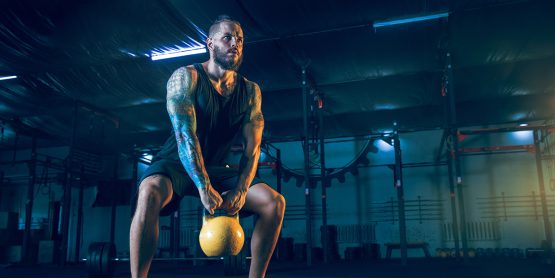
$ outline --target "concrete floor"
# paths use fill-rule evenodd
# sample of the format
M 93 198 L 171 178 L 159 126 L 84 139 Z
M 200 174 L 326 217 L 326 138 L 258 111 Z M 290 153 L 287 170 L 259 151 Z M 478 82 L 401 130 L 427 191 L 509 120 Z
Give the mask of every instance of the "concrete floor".
M 474 259 L 466 263 L 450 259 L 410 259 L 405 267 L 401 265 L 399 260 L 383 260 L 366 262 L 362 261 L 348 262 L 343 261 L 327 264 L 317 263 L 310 267 L 300 262 L 272 262 L 267 277 L 286 277 L 290 278 L 303 277 L 383 277 L 392 278 L 397 277 L 401 278 L 430 277 L 469 278 L 490 278 L 501 277 L 514 278 L 519 277 L 526 278 L 555 277 L 555 265 L 546 265 L 537 260 L 517 259 Z M 60 278 L 67 277 L 88 277 L 85 265 L 73 265 L 62 268 L 52 265 L 23 266 L 19 265 L 4 265 L 0 270 L 0 277 L 5 278 L 12 277 L 16 278 L 35 277 L 45 278 L 54 277 Z M 210 278 L 223 276 L 223 266 L 220 262 L 209 265 L 199 266 L 155 262 L 152 267 L 149 277 L 155 278 L 186 277 Z M 116 269 L 114 277 L 129 277 L 128 264 L 119 264 Z

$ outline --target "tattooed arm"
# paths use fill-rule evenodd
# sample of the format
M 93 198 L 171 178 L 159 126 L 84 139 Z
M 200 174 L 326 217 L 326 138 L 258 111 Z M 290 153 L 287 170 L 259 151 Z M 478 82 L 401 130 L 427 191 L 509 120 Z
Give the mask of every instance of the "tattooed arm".
M 209 212 L 213 214 L 213 209 L 219 207 L 222 201 L 221 197 L 212 187 L 207 173 L 205 168 L 201 150 L 196 131 L 196 119 L 194 103 L 194 92 L 196 88 L 197 74 L 196 70 L 192 67 L 183 67 L 176 70 L 170 78 L 167 84 L 167 110 L 174 129 L 180 159 L 185 169 L 199 191 L 202 203 Z
M 250 96 L 250 103 L 251 109 L 244 124 L 242 129 L 244 141 L 244 150 L 240 160 L 239 169 L 239 175 L 236 188 L 226 196 L 223 207 L 227 209 L 230 214 L 235 214 L 243 207 L 248 189 L 256 173 L 260 152 L 260 147 L 264 125 L 264 120 L 261 108 L 261 92 L 259 87 L 256 83 L 248 81 L 247 83 Z

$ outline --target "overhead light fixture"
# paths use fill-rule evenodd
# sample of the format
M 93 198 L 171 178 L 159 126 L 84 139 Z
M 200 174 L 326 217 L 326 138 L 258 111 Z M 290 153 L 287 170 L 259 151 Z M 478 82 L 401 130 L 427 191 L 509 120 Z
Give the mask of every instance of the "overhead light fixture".
M 3 80 L 15 79 L 18 77 L 16 76 L 0 76 L 0 81 Z
M 374 21 L 373 26 L 375 28 L 404 24 L 410 23 L 430 20 L 442 18 L 447 17 L 449 16 L 449 12 L 448 12 L 442 11 L 444 12 L 439 12 L 421 15 L 416 16 L 402 17 L 383 20 L 378 20 Z
M 523 123 L 518 126 L 523 127 L 525 127 L 529 125 L 527 123 Z
M 177 47 L 172 49 L 157 51 L 152 51 L 151 54 L 151 60 L 156 61 L 154 60 L 159 60 L 172 58 L 192 55 L 196 54 L 205 53 L 207 52 L 205 47 L 203 46 L 196 46 L 192 47 L 189 47 L 185 48 L 181 47 Z

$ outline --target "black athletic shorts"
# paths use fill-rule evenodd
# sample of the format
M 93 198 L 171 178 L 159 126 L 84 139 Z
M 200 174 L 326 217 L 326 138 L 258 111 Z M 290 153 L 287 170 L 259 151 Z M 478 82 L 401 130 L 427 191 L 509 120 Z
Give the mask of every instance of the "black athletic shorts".
M 173 196 L 170 202 L 161 210 L 160 215 L 165 216 L 169 215 L 178 209 L 181 199 L 185 196 L 190 196 L 199 197 L 198 190 L 194 183 L 186 172 L 181 162 L 168 159 L 162 159 L 155 162 L 147 168 L 137 183 L 140 185 L 143 180 L 148 177 L 157 174 L 166 176 L 172 181 Z M 236 187 L 239 174 L 237 168 L 217 167 L 209 167 L 206 169 L 209 176 L 211 184 L 215 190 L 220 193 L 234 189 Z M 132 211 L 134 213 L 136 206 L 138 195 L 133 198 Z M 251 183 L 252 185 L 264 182 L 256 176 Z

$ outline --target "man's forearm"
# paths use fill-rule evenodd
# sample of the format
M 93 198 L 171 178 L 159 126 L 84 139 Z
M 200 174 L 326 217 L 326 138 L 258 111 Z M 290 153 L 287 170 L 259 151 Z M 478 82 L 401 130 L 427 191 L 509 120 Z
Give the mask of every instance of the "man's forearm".
M 257 170 L 258 163 L 260 152 L 259 148 L 258 150 L 250 153 L 243 153 L 243 154 L 240 160 L 239 167 L 239 175 L 237 183 L 237 189 L 246 192 L 253 180 Z
M 237 189 L 241 190 L 245 192 L 248 190 L 256 173 L 260 154 L 260 147 L 264 125 L 264 119 L 261 110 L 261 95 L 259 87 L 253 82 L 250 89 L 252 99 L 251 100 L 252 105 L 248 120 L 249 120 L 243 127 L 244 144 L 245 148 L 239 164 L 239 175 Z
M 185 169 L 194 183 L 197 188 L 200 189 L 205 188 L 211 185 L 208 175 L 205 168 L 201 150 L 200 145 L 196 136 L 197 135 L 186 134 L 181 132 L 176 135 L 178 147 L 178 151 L 180 159 Z

